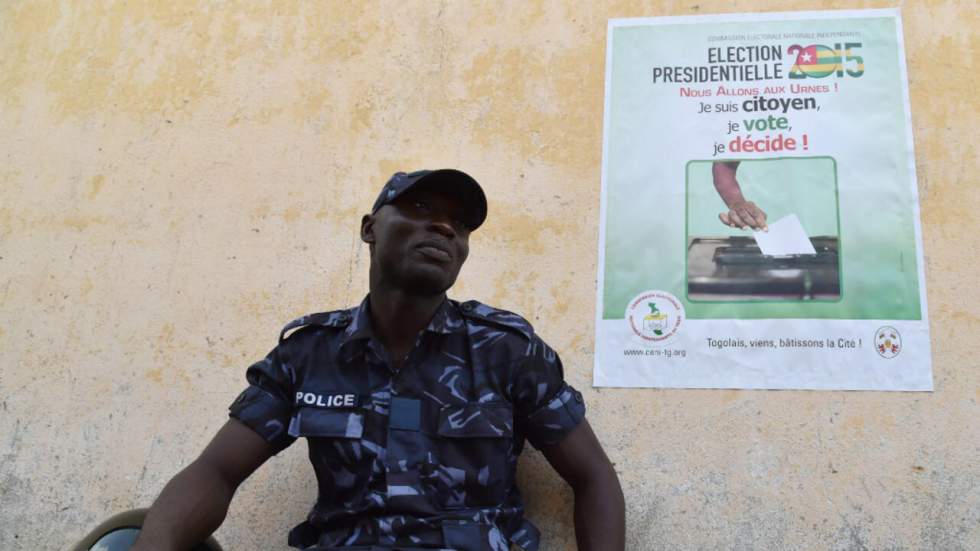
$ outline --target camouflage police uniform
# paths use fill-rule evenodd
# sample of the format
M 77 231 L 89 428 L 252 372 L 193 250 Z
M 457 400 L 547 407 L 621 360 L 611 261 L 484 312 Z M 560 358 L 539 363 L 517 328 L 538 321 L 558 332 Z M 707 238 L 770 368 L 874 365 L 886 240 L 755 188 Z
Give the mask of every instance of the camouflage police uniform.
M 585 416 L 581 394 L 564 382 L 560 359 L 520 316 L 475 302 L 444 301 L 398 371 L 394 369 L 385 349 L 372 332 L 368 297 L 356 308 L 305 316 L 285 326 L 278 346 L 264 359 L 248 368 L 246 376 L 250 385 L 230 407 L 230 415 L 252 428 L 278 452 L 305 436 L 318 483 L 318 500 L 305 521 L 289 533 L 290 546 L 320 550 L 400 550 L 507 551 L 513 543 L 528 551 L 538 550 L 539 532 L 524 516 L 523 500 L 515 484 L 516 462 L 526 440 L 539 448 L 559 443 Z

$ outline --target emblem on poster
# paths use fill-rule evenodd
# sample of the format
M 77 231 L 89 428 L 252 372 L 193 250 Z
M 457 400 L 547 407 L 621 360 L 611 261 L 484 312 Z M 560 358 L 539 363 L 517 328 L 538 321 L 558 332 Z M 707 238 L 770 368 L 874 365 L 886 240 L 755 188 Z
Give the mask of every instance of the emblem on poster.
M 658 344 L 666 341 L 675 335 L 685 316 L 683 305 L 673 294 L 664 291 L 652 290 L 641 293 L 629 302 L 625 316 L 633 333 L 647 344 Z
M 900 353 L 902 346 L 900 333 L 894 327 L 888 326 L 883 326 L 877 330 L 875 337 L 875 349 L 880 356 L 887 359 L 893 358 Z

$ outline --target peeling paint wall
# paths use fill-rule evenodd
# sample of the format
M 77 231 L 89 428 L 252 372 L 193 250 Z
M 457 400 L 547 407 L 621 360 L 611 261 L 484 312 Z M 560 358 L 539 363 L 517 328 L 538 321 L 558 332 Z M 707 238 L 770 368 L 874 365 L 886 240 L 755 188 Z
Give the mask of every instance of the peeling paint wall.
M 490 198 L 490 219 L 473 237 L 472 252 L 453 297 L 478 299 L 523 313 L 564 357 L 568 379 L 586 394 L 591 420 L 620 474 L 627 495 L 629 549 L 980 549 L 980 376 L 975 349 L 980 323 L 975 250 L 980 250 L 980 188 L 977 181 L 979 13 L 971 0 L 903 3 L 937 391 L 929 394 L 591 389 L 591 380 L 606 21 L 609 17 L 889 6 L 887 2 L 784 1 L 454 2 L 130 2 L 7 1 L 0 8 L 0 549 L 63 549 L 107 515 L 150 502 L 170 476 L 192 459 L 225 419 L 225 408 L 244 384 L 243 369 L 273 346 L 280 326 L 297 315 L 356 303 L 366 291 L 367 251 L 357 238 L 358 221 L 389 174 L 397 169 L 461 166 L 483 182 Z M 243 486 L 218 537 L 229 549 L 282 549 L 287 530 L 303 518 L 316 492 L 302 443 L 274 459 Z M 523 458 L 520 479 L 548 550 L 572 549 L 570 494 L 537 452 Z

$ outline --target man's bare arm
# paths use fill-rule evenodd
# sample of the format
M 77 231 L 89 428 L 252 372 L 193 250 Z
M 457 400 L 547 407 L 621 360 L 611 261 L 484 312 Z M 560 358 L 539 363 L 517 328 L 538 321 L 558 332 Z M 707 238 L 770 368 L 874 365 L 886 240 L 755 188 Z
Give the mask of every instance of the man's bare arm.
M 583 419 L 580 424 L 559 443 L 541 450 L 545 457 L 562 478 L 572 487 L 575 496 L 574 515 L 576 538 L 579 551 L 623 551 L 625 544 L 625 507 L 623 493 L 614 469 L 587 421 Z
M 270 447 L 262 437 L 235 419 L 230 419 L 218 432 L 198 458 L 170 480 L 152 506 L 148 513 L 139 537 L 132 550 L 184 550 L 201 542 L 219 527 L 224 519 L 236 488 L 272 455 Z
M 722 161 L 713 163 L 712 170 L 713 182 L 717 192 L 729 209 L 727 213 L 720 213 L 719 218 L 725 225 L 744 229 L 748 227 L 758 230 L 767 230 L 766 213 L 753 202 L 746 200 L 742 194 L 740 186 L 736 178 L 736 172 L 739 165 L 738 161 Z

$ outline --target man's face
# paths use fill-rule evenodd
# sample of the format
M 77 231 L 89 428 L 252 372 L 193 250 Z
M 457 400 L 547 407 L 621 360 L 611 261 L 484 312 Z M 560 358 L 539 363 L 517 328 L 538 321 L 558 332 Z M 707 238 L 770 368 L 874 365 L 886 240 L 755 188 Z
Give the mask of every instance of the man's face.
M 380 208 L 375 214 L 363 217 L 361 232 L 362 240 L 372 245 L 372 271 L 378 270 L 379 282 L 415 294 L 427 296 L 441 294 L 453 285 L 461 267 L 468 255 L 468 240 L 470 231 L 463 221 L 464 211 L 462 202 L 454 195 L 439 190 L 422 187 L 411 189 L 391 203 Z

